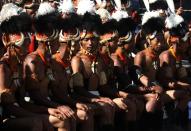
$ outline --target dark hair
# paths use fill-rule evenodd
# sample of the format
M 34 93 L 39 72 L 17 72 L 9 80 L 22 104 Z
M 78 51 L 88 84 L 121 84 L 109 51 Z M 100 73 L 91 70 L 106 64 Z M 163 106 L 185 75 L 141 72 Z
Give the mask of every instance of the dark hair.
M 25 32 L 29 32 L 31 31 L 32 23 L 31 17 L 27 14 L 25 13 L 21 13 L 21 14 L 16 16 L 12 16 L 9 20 L 5 20 L 1 23 L 0 27 L 2 32 L 5 33 L 12 33 Z
M 86 12 L 83 17 L 82 20 L 82 24 L 80 28 L 81 28 L 81 30 L 85 29 L 87 31 L 91 31 L 89 32 L 96 31 L 98 34 L 100 32 L 101 24 L 101 20 L 99 16 L 100 15 L 93 14 L 89 14 L 91 13 Z
M 173 28 L 169 30 L 170 34 L 170 35 L 175 36 L 184 37 L 185 35 L 189 30 L 188 29 L 188 25 L 184 22 L 180 23 L 177 27 L 173 27 Z
M 117 30 L 117 21 L 114 19 L 112 19 L 108 21 L 107 22 L 102 24 L 101 33 L 102 34 L 109 33 L 107 32 L 112 32 L 116 30 Z
M 136 24 L 133 19 L 129 17 L 130 18 L 125 18 L 121 19 L 118 23 L 118 30 L 119 36 L 125 36 L 129 31 L 134 32 L 135 28 L 136 28 Z
M 61 21 L 61 17 L 57 12 L 53 12 L 53 13 L 48 14 L 35 17 L 34 22 L 35 31 L 39 33 L 43 33 L 52 31 L 54 29 L 59 29 L 60 25 L 59 27 Z
M 150 4 L 150 11 L 155 10 L 162 9 L 163 10 L 167 10 L 168 9 L 168 5 L 167 5 L 166 1 L 163 0 L 159 0 L 155 2 Z
M 154 17 L 156 18 L 151 18 L 143 25 L 142 26 L 142 30 L 144 35 L 146 35 L 154 33 L 155 31 L 160 32 L 163 30 L 164 30 L 165 27 L 164 24 L 165 26 L 164 21 L 163 19 L 159 17 Z

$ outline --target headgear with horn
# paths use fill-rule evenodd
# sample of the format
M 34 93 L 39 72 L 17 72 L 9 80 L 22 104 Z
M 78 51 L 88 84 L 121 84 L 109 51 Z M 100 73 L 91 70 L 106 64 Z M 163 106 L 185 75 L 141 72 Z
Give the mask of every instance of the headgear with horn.
M 170 16 L 166 18 L 165 25 L 166 23 L 166 27 L 169 31 L 171 37 L 172 36 L 180 38 L 182 41 L 186 42 L 188 40 L 189 36 L 189 30 L 187 25 L 184 21 L 183 17 L 179 16 L 181 15 L 171 14 Z
M 17 46 L 21 46 L 23 43 L 25 39 L 25 37 L 23 33 L 30 32 L 31 30 L 31 24 L 32 24 L 30 16 L 20 8 L 16 5 L 12 3 L 8 3 L 10 4 L 5 4 L 2 8 L 1 12 L 0 13 L 0 27 L 3 34 L 3 38 L 2 38 L 4 45 L 9 46 L 7 45 L 13 44 Z M 6 35 L 10 35 L 9 34 L 11 35 L 10 38 L 7 38 Z
M 152 34 L 149 38 L 150 39 L 154 39 L 157 34 L 158 33 L 163 31 L 165 26 L 164 23 L 163 19 L 161 18 L 157 12 L 145 12 L 144 16 L 143 14 L 142 25 L 142 30 L 145 35 Z
M 83 17 L 82 20 L 82 24 L 80 28 L 81 32 L 81 39 L 92 37 L 99 37 L 99 35 L 98 35 L 100 31 L 101 25 L 101 20 L 99 16 L 100 15 L 93 14 L 89 14 L 91 13 L 86 12 Z M 88 35 L 88 31 L 89 32 L 93 33 L 90 35 Z
M 59 31 L 60 17 L 56 9 L 49 4 L 51 3 L 45 2 L 44 2 L 40 4 L 39 8 L 35 17 L 34 24 L 34 25 L 36 32 L 36 40 L 41 41 L 51 41 L 57 39 L 59 36 Z
M 118 31 L 119 35 L 120 39 L 119 37 L 119 43 L 117 44 L 123 44 L 123 42 L 127 43 L 131 41 L 133 38 L 133 33 L 136 27 L 136 25 L 132 18 L 128 17 L 130 18 L 125 18 L 121 19 L 118 23 Z
M 113 34 L 112 37 L 106 38 L 103 39 L 101 36 L 100 44 L 105 45 L 107 45 L 108 42 L 113 41 L 118 38 L 117 23 L 118 22 L 114 19 L 111 19 L 105 23 L 102 24 L 101 33 L 101 35 L 103 35 L 107 33 L 112 33 Z

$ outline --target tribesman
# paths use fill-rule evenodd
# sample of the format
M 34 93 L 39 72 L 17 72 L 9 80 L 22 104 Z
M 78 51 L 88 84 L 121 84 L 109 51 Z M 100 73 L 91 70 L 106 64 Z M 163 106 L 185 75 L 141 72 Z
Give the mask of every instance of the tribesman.
M 174 115 L 172 119 L 174 119 L 174 122 L 180 126 L 184 126 L 186 125 L 185 118 L 187 119 L 186 117 L 187 105 L 190 98 L 191 85 L 189 79 L 188 80 L 189 75 L 188 73 L 190 69 L 191 65 L 189 61 L 188 60 L 188 56 L 186 56 L 186 51 L 188 48 L 189 32 L 188 27 L 184 20 L 181 16 L 175 14 L 171 14 L 166 20 L 166 26 L 169 32 L 169 35 L 167 39 L 167 42 L 170 47 L 165 51 L 160 54 L 160 61 L 161 71 L 159 77 L 159 79 L 161 82 L 166 91 L 166 96 L 164 99 L 165 102 L 175 102 L 174 107 L 172 108 L 174 111 Z
M 79 52 L 72 58 L 71 63 L 73 73 L 71 79 L 70 83 L 71 89 L 73 96 L 80 100 L 93 104 L 95 115 L 99 115 L 99 118 L 102 120 L 98 122 L 101 127 L 101 130 L 112 130 L 115 109 L 114 108 L 114 104 L 112 100 L 108 98 L 100 96 L 98 90 L 100 88 L 106 83 L 106 77 L 104 72 L 103 71 L 103 66 L 100 60 L 101 59 L 98 55 L 99 47 L 99 35 L 98 35 L 101 25 L 101 21 L 99 17 L 100 16 L 95 15 L 95 12 L 92 12 L 92 14 L 88 13 L 85 13 L 82 20 L 82 25 L 80 29 L 80 45 L 81 47 Z M 87 11 L 79 10 L 76 12 L 85 12 Z M 93 9 L 87 8 L 89 11 L 93 11 Z M 81 7 L 77 9 L 84 9 Z M 90 3 L 90 7 L 92 6 Z
M 118 115 L 121 114 L 123 119 L 120 118 L 120 121 L 118 118 L 117 122 L 121 124 L 123 121 L 123 127 L 125 129 L 134 130 L 133 127 L 135 126 L 136 114 L 136 106 L 134 102 L 130 99 L 130 95 L 127 93 L 117 89 L 115 75 L 117 65 L 116 67 L 117 60 L 119 62 L 117 57 L 115 54 L 115 52 L 118 47 L 118 41 L 119 35 L 117 29 L 117 22 L 115 19 L 111 19 L 104 23 L 103 22 L 100 40 L 100 44 L 101 44 L 99 55 L 101 56 L 103 62 L 104 71 L 106 74 L 107 79 L 107 83 L 99 90 L 100 94 L 106 97 L 110 97 L 116 105 L 116 111 Z M 122 128 L 122 127 L 120 124 L 120 128 Z
M 48 109 L 49 118 L 49 122 L 60 131 L 75 131 L 76 129 L 76 125 L 74 112 L 69 106 L 60 104 L 51 99 L 51 89 L 49 88 L 53 88 L 55 87 L 50 87 L 50 84 L 55 81 L 55 77 L 52 68 L 51 60 L 52 54 L 55 54 L 59 47 L 59 41 L 58 43 L 59 37 L 59 28 L 60 16 L 55 8 L 51 4 L 47 2 L 44 2 L 40 4 L 40 5 L 35 17 L 34 23 L 35 29 L 35 37 L 38 42 L 38 46 L 36 50 L 28 55 L 25 59 L 24 68 L 24 77 L 26 81 L 26 88 L 28 92 L 30 100 L 27 101 L 34 103 L 35 103 L 42 106 L 46 106 Z
M 0 111 L 1 115 L 4 120 L 1 124 L 0 129 L 6 131 L 19 130 L 42 131 L 44 126 L 49 126 L 42 123 L 44 123 L 40 115 L 31 112 L 24 109 L 19 99 L 23 99 L 21 95 L 22 90 L 24 85 L 22 77 L 23 73 L 22 71 L 23 61 L 28 52 L 27 53 L 27 48 L 29 44 L 30 40 L 28 36 L 28 32 L 31 31 L 31 21 L 30 16 L 26 14 L 23 10 L 14 4 L 10 3 L 4 5 L 0 13 L 0 26 L 2 33 L 2 40 L 7 52 L 3 56 L 0 61 L 0 107 Z
M 163 20 L 159 17 L 158 13 L 154 12 L 145 12 L 142 22 L 142 30 L 146 38 L 148 44 L 147 48 L 137 53 L 134 59 L 134 65 L 133 70 L 130 70 L 132 74 L 130 75 L 132 76 L 134 81 L 133 80 L 133 84 L 137 85 L 135 87 L 138 91 L 138 93 L 142 94 L 143 98 L 145 101 L 145 109 L 147 113 L 148 117 L 152 123 L 148 128 L 152 128 L 152 126 L 161 126 L 158 122 L 157 124 L 157 119 L 160 120 L 158 117 L 154 117 L 155 115 L 153 114 L 161 114 L 161 98 L 163 94 L 163 89 L 157 80 L 156 75 L 157 77 L 157 72 L 159 68 L 159 55 L 161 52 L 162 47 L 164 44 L 164 36 L 163 32 L 164 28 L 164 24 Z M 154 128 L 159 129 L 159 128 L 154 127 Z
M 167 15 L 168 16 L 171 12 L 175 11 L 173 10 L 175 9 L 173 0 L 143 0 L 147 12 L 154 12 L 158 15 L 165 21 Z M 137 48 L 137 49 L 142 50 L 148 47 L 149 46 L 145 38 L 146 38 L 141 30 L 140 29 L 135 37 L 136 39 L 135 43 Z M 168 48 L 168 46 L 165 42 L 162 50 L 164 50 Z M 166 33 L 165 36 L 166 38 Z
M 69 90 L 69 81 L 72 74 L 70 63 L 71 58 L 76 54 L 79 49 L 79 45 L 80 35 L 79 26 L 81 19 L 74 11 L 73 5 L 71 0 L 65 0 L 60 7 L 62 16 L 61 29 L 59 36 L 59 41 L 60 45 L 59 48 L 55 54 L 53 54 L 52 59 L 52 65 L 55 78 L 55 81 L 52 82 L 50 86 L 52 86 L 51 90 L 52 94 L 52 99 L 53 99 L 57 102 L 63 104 L 68 104 L 75 112 L 76 118 L 80 128 L 77 128 L 81 131 L 93 131 L 94 129 L 94 116 L 90 106 L 89 105 L 76 100 L 71 97 Z

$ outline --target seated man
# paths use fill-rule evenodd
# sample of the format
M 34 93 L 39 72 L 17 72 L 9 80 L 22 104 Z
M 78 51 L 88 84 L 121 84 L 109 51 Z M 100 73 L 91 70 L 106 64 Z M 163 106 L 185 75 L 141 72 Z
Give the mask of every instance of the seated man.
M 51 109 L 51 111 L 47 113 L 49 114 L 48 118 L 50 123 L 59 130 L 68 131 L 68 130 L 72 131 L 76 130 L 76 123 L 75 119 L 74 112 L 69 106 L 63 105 L 60 104 L 52 100 L 51 100 L 49 92 L 50 84 L 53 81 L 55 81 L 54 74 L 53 76 L 52 66 L 50 62 L 52 53 L 55 53 L 59 46 L 58 38 L 59 34 L 59 31 L 57 27 L 59 23 L 59 18 L 60 18 L 57 14 L 56 9 L 49 4 L 48 2 L 43 2 L 45 3 L 41 3 L 36 15 L 34 22 L 34 26 L 36 30 L 35 36 L 37 41 L 38 41 L 38 46 L 36 50 L 26 56 L 24 64 L 24 77 L 26 81 L 26 89 L 30 97 L 29 103 L 30 102 L 37 104 L 41 106 L 45 106 L 47 109 Z
M 83 17 L 80 37 L 81 39 L 80 44 L 81 48 L 79 52 L 72 58 L 71 63 L 73 74 L 71 78 L 70 83 L 71 90 L 73 97 L 83 102 L 87 102 L 88 103 L 93 104 L 93 108 L 95 113 L 95 115 L 99 115 L 99 118 L 102 120 L 98 122 L 102 125 L 102 130 L 112 130 L 115 109 L 114 108 L 114 104 L 112 100 L 108 98 L 100 96 L 98 90 L 100 86 L 105 84 L 106 80 L 105 81 L 106 77 L 103 71 L 102 73 L 103 69 L 102 63 L 100 57 L 98 57 L 99 41 L 98 30 L 101 24 L 101 21 L 97 15 L 92 15 L 88 13 L 86 13 Z
M 68 8 L 66 3 L 63 2 L 62 9 L 63 7 L 62 14 L 62 18 L 61 29 L 59 37 L 59 41 L 60 45 L 59 48 L 55 54 L 53 54 L 51 62 L 54 75 L 55 81 L 52 81 L 50 85 L 51 95 L 51 99 L 61 104 L 66 104 L 68 105 L 74 110 L 79 126 L 78 125 L 80 131 L 93 131 L 94 129 L 94 114 L 89 105 L 76 100 L 71 98 L 69 91 L 69 81 L 72 74 L 70 63 L 70 61 L 73 55 L 75 55 L 80 46 L 79 43 L 80 37 L 80 33 L 78 27 L 80 20 L 79 16 L 74 13 L 68 12 L 66 13 L 64 9 Z
M 184 113 L 182 112 L 186 112 L 188 102 L 190 99 L 191 84 L 188 80 L 188 71 L 190 66 L 188 60 L 188 55 L 187 57 L 185 52 L 188 48 L 189 32 L 188 28 L 182 17 L 178 15 L 170 15 L 166 20 L 166 26 L 168 29 L 169 34 L 168 38 L 168 42 L 170 46 L 171 45 L 169 49 L 165 51 L 163 51 L 160 55 L 160 64 L 161 68 L 160 72 L 159 79 L 161 82 L 166 91 L 164 99 L 166 103 L 176 101 L 175 103 L 176 103 L 175 109 L 178 116 L 178 118 L 179 124 L 183 122 L 182 117 Z
M 163 95 L 163 88 L 162 88 L 157 80 L 157 74 L 159 67 L 159 55 L 161 51 L 162 47 L 164 43 L 164 36 L 163 34 L 164 24 L 163 20 L 159 17 L 154 17 L 152 16 L 152 12 L 146 12 L 143 17 L 142 26 L 142 30 L 146 37 L 146 40 L 148 44 L 147 48 L 137 53 L 134 59 L 134 66 L 132 70 L 130 68 L 130 72 L 132 79 L 133 77 L 133 88 L 137 93 L 142 95 L 142 100 L 143 98 L 145 102 L 145 106 L 146 114 L 148 117 L 142 118 L 148 121 L 153 124 L 148 124 L 147 128 L 151 128 L 152 130 L 156 130 L 156 129 L 160 130 L 161 126 L 162 119 L 162 115 L 161 104 L 162 103 L 161 98 Z
M 27 53 L 27 48 L 29 41 L 27 36 L 27 32 L 29 32 L 31 28 L 31 20 L 29 16 L 21 10 L 19 13 L 19 7 L 11 3 L 9 4 L 5 4 L 2 9 L 0 13 L 0 19 L 1 23 L 0 27 L 3 34 L 2 37 L 2 41 L 6 49 L 5 55 L 1 57 L 0 64 L 0 121 L 0 130 L 7 131 L 18 130 L 41 131 L 48 129 L 48 124 L 46 129 L 43 127 L 45 122 L 40 115 L 35 114 L 22 108 L 19 102 L 19 97 L 21 88 L 23 88 L 22 71 L 22 64 L 23 60 Z M 48 130 L 53 129 L 52 127 Z M 24 20 L 25 21 L 21 21 L 21 19 Z M 17 12 L 17 14 L 14 13 Z
M 106 82 L 104 85 L 100 85 L 99 89 L 99 93 L 103 96 L 111 98 L 116 105 L 116 110 L 118 114 L 122 114 L 122 116 L 120 116 L 120 120 L 116 121 L 120 121 L 120 128 L 122 128 L 121 120 L 123 120 L 123 128 L 128 129 L 133 131 L 133 129 L 132 129 L 135 124 L 136 118 L 136 105 L 133 99 L 130 98 L 131 95 L 117 88 L 116 79 L 115 80 L 116 76 L 118 81 L 118 76 L 116 75 L 119 70 L 118 65 L 120 62 L 118 57 L 115 53 L 115 52 L 118 47 L 118 41 L 117 24 L 118 24 L 116 20 L 112 19 L 113 20 L 109 20 L 102 25 L 101 40 L 100 42 L 101 44 L 99 55 L 103 65 L 103 71 L 106 75 Z M 124 77 L 124 75 L 120 77 Z
M 162 95 L 163 91 L 162 87 L 158 83 L 156 78 L 157 72 L 159 65 L 159 56 L 162 46 L 164 43 L 164 38 L 163 34 L 164 24 L 161 18 L 159 17 L 152 17 L 152 16 L 151 12 L 146 12 L 143 17 L 142 28 L 142 30 L 146 36 L 146 39 L 149 46 L 145 49 L 137 53 L 134 59 L 134 69 L 137 76 L 135 76 L 136 81 L 135 79 L 136 84 L 140 86 L 139 88 L 140 92 L 142 92 L 144 97 L 146 101 L 146 111 L 149 112 L 155 112 L 155 111 L 160 103 L 160 96 Z M 151 16 L 150 20 L 147 15 L 151 15 L 150 18 Z M 146 20 L 143 18 L 148 18 Z

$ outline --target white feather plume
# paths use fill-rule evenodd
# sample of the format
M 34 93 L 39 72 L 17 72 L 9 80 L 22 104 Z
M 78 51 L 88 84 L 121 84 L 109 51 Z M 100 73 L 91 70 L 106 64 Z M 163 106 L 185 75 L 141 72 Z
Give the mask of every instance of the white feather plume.
M 90 14 L 95 14 L 96 9 L 95 6 L 94 1 L 88 0 L 80 0 L 79 4 L 78 2 L 78 8 L 77 6 L 78 10 L 77 8 L 77 14 L 82 15 L 83 15 L 87 12 L 92 13 Z
M 147 0 L 143 0 L 145 6 L 148 12 L 149 11 L 150 11 L 149 1 Z
M 23 9 L 12 3 L 7 3 L 9 4 L 5 4 L 2 8 L 0 14 L 0 23 L 1 23 L 6 20 L 9 20 L 12 16 L 16 16 L 19 15 L 22 11 L 23 13 Z
M 111 15 L 110 14 L 106 9 L 100 8 L 96 11 L 96 15 L 97 13 L 99 15 L 101 19 L 107 19 L 107 20 L 111 19 Z
M 41 3 L 38 10 L 36 15 L 39 16 L 41 16 L 55 12 L 56 12 L 56 9 L 49 4 L 48 2 L 43 2 L 45 3 Z
M 121 0 L 114 0 L 114 1 L 116 5 L 115 9 L 117 10 L 121 10 Z
M 123 18 L 128 18 L 129 16 L 127 12 L 122 10 L 118 10 L 112 14 L 112 18 L 117 20 L 118 21 L 119 21 Z
M 179 15 L 173 14 L 170 15 L 170 16 L 166 18 L 165 22 L 166 28 L 170 29 L 174 27 L 176 27 L 185 20 Z
M 96 0 L 96 2 L 99 6 L 100 5 L 102 4 L 102 0 Z
M 144 25 L 149 19 L 153 18 L 160 17 L 160 13 L 157 11 L 153 11 L 149 12 L 145 12 L 142 18 L 142 25 Z
M 149 0 L 150 5 L 151 4 L 156 2 L 158 0 Z
M 175 13 L 175 8 L 174 1 L 172 0 L 166 0 L 167 3 L 169 8 L 171 11 L 171 12 Z
M 105 7 L 107 3 L 107 1 L 105 0 L 95 0 L 97 5 L 101 8 L 105 8 Z
M 73 5 L 72 0 L 62 0 L 64 1 L 60 4 L 59 9 L 62 13 L 70 13 L 75 12 L 74 6 Z

